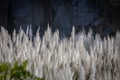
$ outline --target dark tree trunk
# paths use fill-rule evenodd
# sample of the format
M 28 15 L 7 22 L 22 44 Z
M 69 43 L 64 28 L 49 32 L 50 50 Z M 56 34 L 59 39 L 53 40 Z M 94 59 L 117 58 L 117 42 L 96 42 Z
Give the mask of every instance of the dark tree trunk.
M 5 26 L 3 27 L 7 28 L 8 18 L 8 12 L 9 4 L 9 0 L 0 0 L 0 26 Z

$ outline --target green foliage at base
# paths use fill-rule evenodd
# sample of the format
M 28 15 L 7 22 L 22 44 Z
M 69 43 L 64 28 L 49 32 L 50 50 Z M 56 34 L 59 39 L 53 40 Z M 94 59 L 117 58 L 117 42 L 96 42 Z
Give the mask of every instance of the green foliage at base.
M 41 78 L 39 78 L 37 77 L 32 74 L 28 71 L 26 69 L 27 65 L 27 61 L 24 61 L 24 62 L 20 64 L 16 61 L 14 64 L 6 63 L 0 63 L 0 80 L 27 80 L 25 79 L 30 80 L 45 80 Z

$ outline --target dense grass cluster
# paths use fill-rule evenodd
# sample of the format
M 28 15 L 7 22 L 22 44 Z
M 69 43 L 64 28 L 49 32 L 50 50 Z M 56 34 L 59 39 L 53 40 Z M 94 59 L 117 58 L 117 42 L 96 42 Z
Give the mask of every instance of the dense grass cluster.
M 60 39 L 59 36 L 59 32 L 57 31 L 53 34 L 52 34 L 50 29 L 48 27 L 48 29 L 43 37 L 43 39 L 40 39 L 38 31 L 33 41 L 29 30 L 25 34 L 21 29 L 19 33 L 20 34 L 15 34 L 16 32 L 14 31 L 12 38 L 4 28 L 1 28 L 0 37 L 0 62 L 7 62 L 11 63 L 15 60 L 22 62 L 26 60 L 28 61 L 28 65 L 27 70 L 31 71 L 30 72 L 35 74 L 36 76 L 44 78 L 46 80 L 119 80 L 120 78 L 120 34 L 118 31 L 115 38 L 112 38 L 108 37 L 102 40 L 101 39 L 98 34 L 93 38 L 91 30 L 87 35 L 83 32 L 76 36 L 74 30 L 72 31 L 71 36 L 68 40 L 68 38 Z

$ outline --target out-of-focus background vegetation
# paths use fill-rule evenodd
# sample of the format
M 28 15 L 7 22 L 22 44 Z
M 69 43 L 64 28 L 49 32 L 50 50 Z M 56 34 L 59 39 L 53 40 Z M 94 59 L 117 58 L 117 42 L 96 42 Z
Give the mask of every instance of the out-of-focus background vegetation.
M 32 25 L 33 34 L 34 36 L 38 28 L 40 28 L 40 35 L 42 36 L 47 28 L 48 24 L 48 22 L 51 27 L 53 32 L 58 29 L 59 29 L 61 37 L 62 36 L 69 36 L 71 32 L 73 25 L 75 26 L 76 33 L 78 33 L 83 27 L 86 31 L 90 28 L 88 27 L 92 27 L 92 28 L 95 33 L 99 33 L 102 37 L 108 35 L 114 35 L 117 30 L 120 30 L 119 24 L 120 22 L 120 0 L 0 0 L 0 25 L 5 27 L 9 32 L 11 35 L 13 31 L 13 29 L 17 29 L 15 30 L 19 31 L 20 27 L 25 31 L 26 31 L 28 23 L 30 25 Z

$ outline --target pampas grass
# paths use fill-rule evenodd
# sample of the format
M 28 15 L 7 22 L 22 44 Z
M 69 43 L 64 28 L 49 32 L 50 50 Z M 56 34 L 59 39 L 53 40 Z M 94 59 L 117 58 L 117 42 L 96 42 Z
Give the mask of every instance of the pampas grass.
M 87 35 L 83 32 L 82 31 L 79 35 L 75 35 L 74 28 L 71 34 L 71 37 L 69 38 L 60 39 L 58 30 L 53 35 L 49 27 L 42 39 L 40 39 L 39 34 L 39 29 L 33 40 L 30 36 L 31 31 L 29 29 L 26 33 L 21 29 L 17 35 L 15 31 L 14 32 L 12 38 L 2 26 L 1 30 L 0 35 L 0 62 L 8 62 L 12 63 L 16 60 L 20 62 L 22 62 L 26 59 L 28 61 L 28 65 L 27 70 L 31 71 L 30 72 L 35 74 L 36 76 L 44 78 L 46 80 L 119 80 L 120 78 L 120 33 L 118 32 L 116 33 L 116 37 L 111 39 L 108 35 L 108 37 L 101 40 L 101 38 L 97 35 L 93 38 L 91 30 Z

